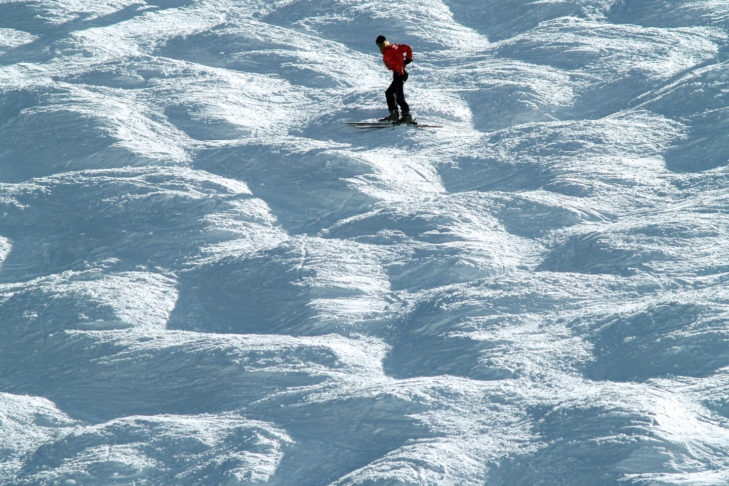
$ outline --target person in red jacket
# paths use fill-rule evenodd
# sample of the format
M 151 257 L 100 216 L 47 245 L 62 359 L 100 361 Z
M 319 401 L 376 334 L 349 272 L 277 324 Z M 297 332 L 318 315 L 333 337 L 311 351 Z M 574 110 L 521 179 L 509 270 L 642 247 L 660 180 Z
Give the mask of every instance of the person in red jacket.
M 410 46 L 405 44 L 393 44 L 387 41 L 383 35 L 379 35 L 376 39 L 376 43 L 378 47 L 383 55 L 383 61 L 386 67 L 393 72 L 393 80 L 386 92 L 386 98 L 389 111 L 389 115 L 379 121 L 404 122 L 412 122 L 409 106 L 405 99 L 403 88 L 403 84 L 408 78 L 408 72 L 404 67 L 412 61 L 412 50 Z M 398 109 L 398 105 L 402 111 L 402 117 L 399 116 Z

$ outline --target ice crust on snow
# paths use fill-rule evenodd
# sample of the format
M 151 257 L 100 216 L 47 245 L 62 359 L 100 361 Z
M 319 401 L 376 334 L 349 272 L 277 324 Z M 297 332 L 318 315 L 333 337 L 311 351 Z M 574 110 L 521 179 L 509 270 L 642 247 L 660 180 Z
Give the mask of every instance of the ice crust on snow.
M 346 1 L 325 0 L 43 1 L 5 0 L 0 6 L 0 485 L 72 484 L 471 485 L 725 485 L 729 483 L 729 147 L 728 2 L 707 0 L 492 0 Z M 413 46 L 416 55 L 405 91 L 417 117 L 443 129 L 354 130 L 342 123 L 382 116 L 388 76 L 373 42 L 378 33 Z

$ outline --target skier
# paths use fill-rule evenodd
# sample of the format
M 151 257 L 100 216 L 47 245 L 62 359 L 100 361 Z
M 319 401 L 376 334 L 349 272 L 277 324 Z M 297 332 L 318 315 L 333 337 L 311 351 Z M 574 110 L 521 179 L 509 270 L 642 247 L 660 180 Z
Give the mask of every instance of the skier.
M 403 87 L 404 82 L 408 79 L 408 73 L 404 67 L 412 61 L 412 50 L 410 46 L 405 44 L 393 44 L 387 41 L 383 35 L 379 35 L 376 39 L 376 43 L 380 51 L 383 55 L 383 61 L 386 67 L 393 72 L 393 80 L 386 92 L 386 97 L 389 113 L 387 117 L 380 119 L 380 121 L 387 121 L 401 123 L 407 123 L 412 122 L 412 117 L 409 111 L 409 106 L 406 101 L 404 96 Z M 398 113 L 398 104 L 403 113 L 401 118 Z

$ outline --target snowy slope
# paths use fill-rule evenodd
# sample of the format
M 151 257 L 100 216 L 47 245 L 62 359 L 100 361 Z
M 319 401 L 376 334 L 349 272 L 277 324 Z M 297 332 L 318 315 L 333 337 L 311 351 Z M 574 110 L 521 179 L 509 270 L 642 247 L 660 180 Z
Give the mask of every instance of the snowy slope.
M 729 485 L 729 36 L 729 2 L 718 0 L 400 0 L 180 0 L 0 0 L 0 484 L 516 485 Z M 381 33 L 415 48 L 406 93 L 416 116 L 443 129 L 354 130 L 342 122 L 383 116 L 387 75 L 373 41 Z

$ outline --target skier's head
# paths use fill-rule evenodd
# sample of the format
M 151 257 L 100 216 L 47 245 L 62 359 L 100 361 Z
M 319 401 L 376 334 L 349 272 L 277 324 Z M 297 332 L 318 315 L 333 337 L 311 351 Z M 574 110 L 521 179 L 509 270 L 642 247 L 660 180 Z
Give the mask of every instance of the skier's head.
M 376 39 L 375 43 L 376 43 L 381 52 L 385 50 L 384 49 L 389 43 L 383 35 L 379 35 Z

